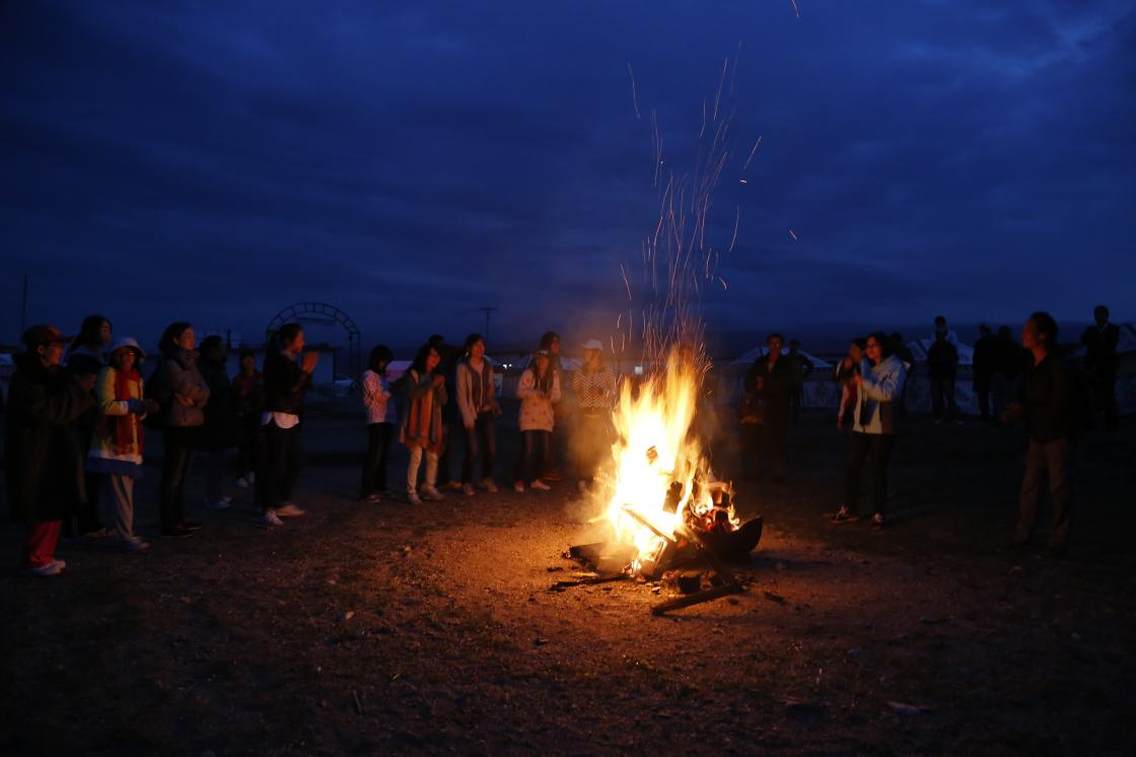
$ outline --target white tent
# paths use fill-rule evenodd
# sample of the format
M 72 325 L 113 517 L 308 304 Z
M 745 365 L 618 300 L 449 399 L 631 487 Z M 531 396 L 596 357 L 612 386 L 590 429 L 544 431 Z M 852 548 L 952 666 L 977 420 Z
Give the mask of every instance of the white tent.
M 737 366 L 749 366 L 759 358 L 765 355 L 768 351 L 766 345 L 761 344 L 744 353 L 733 361 L 730 365 Z M 832 369 L 833 364 L 823 359 L 799 349 L 797 353 L 812 363 L 814 370 Z M 786 348 L 782 348 L 782 356 L 788 356 L 790 351 Z

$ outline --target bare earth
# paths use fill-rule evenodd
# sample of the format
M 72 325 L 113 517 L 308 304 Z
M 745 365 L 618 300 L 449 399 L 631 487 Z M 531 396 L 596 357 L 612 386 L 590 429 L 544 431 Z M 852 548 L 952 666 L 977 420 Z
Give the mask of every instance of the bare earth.
M 789 485 L 745 484 L 738 509 L 764 515 L 768 528 L 748 570 L 748 592 L 657 618 L 649 610 L 669 593 L 635 581 L 548 591 L 579 569 L 560 552 L 590 538 L 567 482 L 547 494 L 459 497 L 413 509 L 393 495 L 376 507 L 354 500 L 363 430 L 347 409 L 323 410 L 307 421 L 308 462 L 298 498 L 310 515 L 269 533 L 257 524 L 245 489 L 231 512 L 201 513 L 207 528 L 191 541 L 157 541 L 149 556 L 126 556 L 91 546 L 64 545 L 67 573 L 57 579 L 0 578 L 4 685 L 0 752 L 140 754 L 487 753 L 827 753 L 1132 754 L 1135 750 L 1136 561 L 1133 552 L 1136 427 L 1129 421 L 1118 436 L 1092 435 L 1082 446 L 1071 556 L 1059 562 L 1003 550 L 1014 513 L 1024 443 L 1019 431 L 911 422 L 894 459 L 893 501 L 901 516 L 882 534 L 861 525 L 832 526 L 821 517 L 838 503 L 845 443 L 822 414 L 807 415 L 793 437 Z M 141 488 L 142 531 L 153 527 L 157 468 Z M 718 439 L 719 468 L 732 468 L 731 439 Z M 6 525 L 3 542 L 14 562 L 20 531 Z M 200 502 L 202 481 L 194 474 L 186 501 Z M 513 431 L 501 429 L 510 465 Z

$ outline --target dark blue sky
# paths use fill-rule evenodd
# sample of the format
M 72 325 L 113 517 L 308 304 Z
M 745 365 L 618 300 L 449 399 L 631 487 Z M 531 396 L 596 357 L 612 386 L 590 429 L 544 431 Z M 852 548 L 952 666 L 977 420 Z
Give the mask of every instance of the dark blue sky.
M 955 321 L 1020 321 L 1029 310 L 1046 306 L 1061 318 L 1085 320 L 1096 301 L 1110 302 L 1119 318 L 1136 318 L 1136 16 L 1131 2 L 927 0 L 889 3 L 799 0 L 799 18 L 788 1 L 492 3 L 128 2 L 13 2 L 0 4 L 0 119 L 3 337 L 16 332 L 19 276 L 32 274 L 31 319 L 56 321 L 71 332 L 86 311 L 106 311 L 119 329 L 151 341 L 165 321 L 183 318 L 256 336 L 280 307 L 304 299 L 336 303 L 361 323 L 366 340 L 409 345 L 436 330 L 456 338 L 484 323 L 476 307 L 494 304 L 497 341 L 527 341 L 548 326 L 567 331 L 608 329 L 626 303 L 618 265 L 638 271 L 640 242 L 657 218 L 648 120 L 636 120 L 626 63 L 634 67 L 642 113 L 657 109 L 668 160 L 684 166 L 724 58 L 739 50 L 732 159 L 717 195 L 712 236 L 725 243 L 740 208 L 739 243 L 720 263 L 730 288 L 707 294 L 704 310 L 713 327 L 731 330 L 924 322 L 941 310 Z M 741 164 L 759 134 L 763 141 L 742 185 Z

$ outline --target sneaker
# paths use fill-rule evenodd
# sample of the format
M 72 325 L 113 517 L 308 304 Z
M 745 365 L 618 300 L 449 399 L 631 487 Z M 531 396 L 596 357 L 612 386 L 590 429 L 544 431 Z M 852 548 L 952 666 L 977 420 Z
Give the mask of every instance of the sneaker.
M 482 483 L 483 488 L 490 493 L 498 493 L 499 489 L 492 479 L 486 478 Z
M 472 484 L 467 483 L 462 485 L 462 491 L 465 496 L 470 497 L 475 496 L 475 492 L 476 493 Z
M 187 538 L 193 535 L 194 531 L 182 526 L 178 526 L 168 529 L 163 529 L 161 532 L 161 536 L 167 538 Z
M 179 524 L 180 528 L 193 532 L 200 530 L 204 527 L 201 522 L 186 520 Z
M 440 501 L 444 500 L 444 496 L 434 487 L 426 486 L 423 490 L 423 495 L 426 500 L 433 501 Z
M 364 498 L 366 503 L 371 504 L 378 504 L 382 502 L 381 496 L 377 493 L 371 493 Z
M 137 536 L 131 536 L 121 541 L 123 550 L 129 553 L 143 553 L 149 550 L 151 547 L 150 543 Z
M 49 577 L 58 575 L 64 570 L 66 563 L 61 560 L 54 560 L 43 565 L 32 567 L 28 567 L 23 570 L 24 575 L 38 577 Z
M 523 494 L 525 491 L 525 486 L 523 482 L 518 481 L 514 482 L 514 492 Z
M 838 524 L 843 524 L 857 521 L 859 518 L 851 513 L 846 506 L 841 506 L 831 517 L 831 522 Z
M 275 510 L 265 510 L 263 517 L 263 521 L 266 526 L 275 527 L 284 525 L 283 521 L 280 518 Z
M 551 489 L 542 479 L 538 479 L 530 483 L 531 488 L 537 490 L 548 491 Z
M 231 498 L 225 497 L 220 497 L 222 498 L 212 501 L 207 501 L 206 504 L 207 509 L 215 511 L 219 511 L 229 509 L 232 503 Z
M 298 517 L 305 515 L 305 511 L 294 504 L 289 502 L 282 505 L 275 510 L 276 515 L 281 518 Z
M 242 476 L 236 479 L 235 485 L 239 488 L 245 489 L 250 487 L 250 481 L 246 477 Z
M 421 499 L 418 495 L 416 491 L 408 491 L 408 500 L 411 505 L 419 506 L 423 504 Z
M 110 532 L 105 528 L 101 527 L 82 534 L 82 539 L 88 541 L 97 541 L 106 538 Z
M 547 479 L 548 481 L 557 482 L 561 480 L 560 472 L 556 470 L 552 470 L 543 475 L 541 479 Z
M 872 517 L 871 524 L 873 528 L 882 529 L 885 525 L 885 520 L 883 514 L 876 512 Z

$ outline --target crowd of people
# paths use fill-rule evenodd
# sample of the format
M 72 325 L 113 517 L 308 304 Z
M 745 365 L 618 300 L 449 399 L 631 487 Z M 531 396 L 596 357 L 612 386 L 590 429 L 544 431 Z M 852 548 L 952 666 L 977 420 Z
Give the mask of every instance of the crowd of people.
M 192 456 L 205 458 L 207 507 L 218 511 L 232 507 L 224 486 L 230 474 L 239 488 L 253 488 L 261 519 L 270 529 L 305 514 L 292 498 L 300 471 L 304 400 L 320 355 L 306 350 L 303 327 L 287 323 L 273 336 L 259 371 L 253 351 L 241 350 L 236 375 L 227 375 L 228 345 L 215 335 L 198 342 L 192 323 L 175 321 L 162 332 L 156 368 L 144 380 L 140 368 L 146 355 L 136 338 L 114 338 L 110 319 L 92 314 L 70 341 L 53 325 L 35 325 L 24 333 L 9 391 L 6 418 L 6 475 L 11 513 L 26 526 L 21 566 L 30 575 L 53 576 L 66 567 L 54 554 L 61 534 L 111 542 L 126 552 L 143 553 L 152 546 L 134 530 L 135 482 L 142 475 L 147 431 L 161 434 L 163 443 L 159 497 L 161 536 L 172 539 L 191 538 L 203 525 L 186 516 L 184 488 Z M 617 376 L 604 360 L 602 343 L 594 338 L 582 344 L 583 362 L 570 378 L 575 404 L 574 421 L 566 423 L 560 336 L 550 331 L 543 336 L 517 382 L 519 455 L 504 483 L 498 457 L 498 379 L 481 334 L 472 334 L 456 349 L 436 334 L 420 347 L 408 369 L 392 381 L 393 350 L 381 344 L 372 349 L 360 384 L 367 445 L 359 498 L 376 503 L 389 491 L 387 477 L 394 440 L 406 447 L 405 496 L 412 505 L 444 498 L 443 490 L 470 497 L 508 482 L 517 493 L 546 490 L 563 477 L 560 462 L 566 461 L 579 491 L 588 492 L 612 442 L 611 412 L 618 390 Z M 982 419 L 1024 422 L 1030 435 L 1014 545 L 1029 543 L 1045 478 L 1055 506 L 1049 546 L 1057 554 L 1065 549 L 1072 495 L 1070 465 L 1072 444 L 1098 407 L 1108 428 L 1116 427 L 1117 329 L 1102 306 L 1081 339 L 1087 351 L 1084 372 L 1071 369 L 1058 347 L 1056 321 L 1045 312 L 1033 312 L 1023 327 L 1019 346 L 1004 326 L 995 337 L 984 325 L 974 353 L 974 379 Z M 861 478 L 870 463 L 872 487 L 871 524 L 882 528 L 887 522 L 888 467 L 903 418 L 906 381 L 914 361 L 900 335 L 877 332 L 853 340 L 832 374 L 841 389 L 835 424 L 850 435 L 843 498 L 833 523 L 858 521 Z M 813 367 L 796 343 L 771 333 L 765 353 L 747 371 L 739 413 L 745 466 L 779 481 L 785 478 L 787 437 L 800 409 L 803 382 Z M 936 422 L 956 419 L 957 338 L 940 315 L 927 357 Z M 460 449 L 460 478 L 450 475 Z M 236 470 L 228 464 L 235 448 Z

